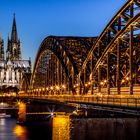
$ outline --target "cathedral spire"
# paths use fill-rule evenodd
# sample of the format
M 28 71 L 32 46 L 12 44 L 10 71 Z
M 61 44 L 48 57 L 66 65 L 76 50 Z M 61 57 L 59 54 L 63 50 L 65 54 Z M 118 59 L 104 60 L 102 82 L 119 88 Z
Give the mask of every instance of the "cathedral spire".
M 6 57 L 7 59 L 16 60 L 21 60 L 22 59 L 21 54 L 21 44 L 19 39 L 18 38 L 17 29 L 16 24 L 15 13 L 14 15 L 12 28 L 11 39 L 8 38 L 8 42 L 7 46 Z
M 11 40 L 13 42 L 18 42 L 18 36 L 17 32 L 16 23 L 15 12 L 14 14 L 13 23 L 12 27 Z

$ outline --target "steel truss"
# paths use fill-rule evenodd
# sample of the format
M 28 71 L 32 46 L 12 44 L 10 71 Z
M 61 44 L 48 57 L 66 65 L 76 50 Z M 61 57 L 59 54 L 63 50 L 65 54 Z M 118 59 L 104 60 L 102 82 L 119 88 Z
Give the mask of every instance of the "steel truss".
M 78 74 L 81 68 L 82 64 L 86 58 L 87 54 L 91 48 L 96 39 L 94 36 L 94 38 L 82 37 L 62 37 L 50 36 L 46 38 L 45 38 L 43 42 L 41 44 L 38 53 L 37 53 L 32 76 L 31 75 L 30 86 L 28 92 L 32 94 L 33 93 L 37 93 L 35 94 L 41 93 L 45 93 L 46 95 L 63 94 L 63 93 L 68 94 L 74 94 L 76 93 L 74 85 Z
M 127 90 L 129 94 L 133 94 L 134 90 L 133 89 L 135 85 L 139 85 L 140 84 L 139 77 L 140 77 L 139 72 L 140 61 L 139 60 L 139 55 L 140 51 L 139 46 L 140 45 L 139 41 L 140 27 L 140 4 L 139 0 L 129 0 L 120 10 L 109 23 L 104 30 L 97 40 L 95 44 L 90 51 L 86 59 L 83 64 L 82 69 L 79 74 L 78 78 L 80 78 L 76 81 L 79 81 L 82 89 L 81 94 L 85 94 L 90 93 L 90 94 L 103 92 L 102 93 L 114 94 L 118 94 L 123 93 L 123 89 L 125 89 L 125 94 Z M 129 87 L 129 91 L 128 88 L 123 88 L 124 87 Z

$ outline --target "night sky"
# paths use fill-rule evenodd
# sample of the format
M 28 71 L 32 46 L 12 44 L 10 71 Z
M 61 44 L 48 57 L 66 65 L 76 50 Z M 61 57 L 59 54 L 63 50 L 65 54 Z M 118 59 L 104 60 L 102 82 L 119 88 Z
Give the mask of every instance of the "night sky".
M 111 19 L 124 4 L 128 0 L 0 0 L 0 32 L 4 40 L 5 50 L 7 46 L 7 41 L 8 35 L 11 36 L 11 28 L 13 19 L 13 15 L 15 12 L 16 16 L 17 28 L 19 37 L 22 43 L 22 51 L 23 59 L 28 59 L 30 56 L 32 59 L 32 63 L 34 63 L 35 56 L 38 50 L 39 46 L 45 37 L 50 35 L 61 36 L 99 36 L 107 24 Z

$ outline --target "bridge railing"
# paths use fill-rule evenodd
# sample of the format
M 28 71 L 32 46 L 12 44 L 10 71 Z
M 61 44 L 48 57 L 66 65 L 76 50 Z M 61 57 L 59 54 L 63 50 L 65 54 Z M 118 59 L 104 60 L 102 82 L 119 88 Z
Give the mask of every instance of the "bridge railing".
M 73 95 L 38 95 L 40 96 L 36 95 L 29 96 L 25 95 L 23 95 L 19 97 L 29 98 L 42 99 L 58 101 L 63 102 L 73 102 L 89 104 L 93 104 L 108 105 L 112 105 L 121 107 L 123 106 L 127 107 L 131 107 L 140 108 L 140 98 L 136 97 L 121 97 L 105 96 L 89 96 Z

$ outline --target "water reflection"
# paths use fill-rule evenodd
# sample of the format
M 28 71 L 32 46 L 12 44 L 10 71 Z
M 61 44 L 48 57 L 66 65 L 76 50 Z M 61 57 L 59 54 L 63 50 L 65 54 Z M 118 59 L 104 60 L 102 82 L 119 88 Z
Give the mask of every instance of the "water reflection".
M 53 118 L 53 140 L 135 140 L 140 139 L 140 123 L 139 119 L 131 118 L 87 118 L 76 118 L 71 119 L 67 116 L 64 116 L 60 115 L 62 116 L 57 116 Z
M 16 120 L 14 119 L 6 118 L 0 118 L 0 140 L 140 140 L 140 120 L 137 118 L 69 118 L 69 116 L 59 115 L 60 116 L 56 116 L 48 121 L 44 122 L 39 122 L 28 124 L 27 126 L 23 126 L 16 124 Z
M 65 116 L 61 115 L 62 116 L 55 116 L 53 119 L 53 140 L 70 140 L 70 120 L 69 116 Z
M 140 139 L 140 135 L 139 134 L 140 130 L 139 119 L 128 118 L 94 118 L 92 119 L 76 119 L 72 120 L 72 126 L 73 126 L 71 130 L 71 139 L 74 140 L 136 140 Z
M 17 136 L 19 140 L 27 140 L 28 133 L 27 128 L 28 127 L 17 125 L 16 125 L 14 129 L 13 130 L 13 131 L 16 136 L 16 138 Z

